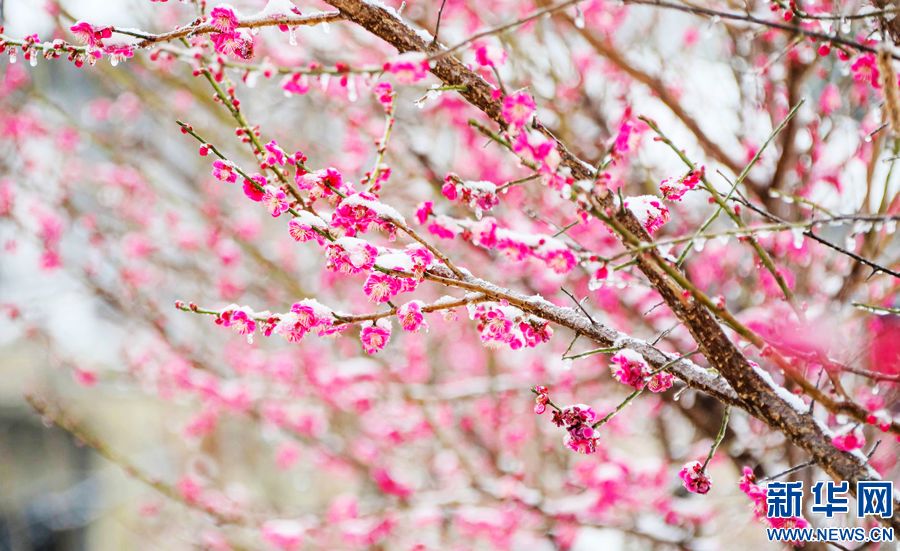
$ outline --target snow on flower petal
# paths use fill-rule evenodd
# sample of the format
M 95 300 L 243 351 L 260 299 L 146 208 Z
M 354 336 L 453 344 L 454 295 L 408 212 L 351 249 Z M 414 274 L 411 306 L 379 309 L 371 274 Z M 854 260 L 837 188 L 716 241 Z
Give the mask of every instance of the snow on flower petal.
M 385 318 L 372 322 L 368 322 L 363 325 L 360 335 L 360 339 L 367 354 L 374 354 L 384 349 L 391 337 L 391 322 Z

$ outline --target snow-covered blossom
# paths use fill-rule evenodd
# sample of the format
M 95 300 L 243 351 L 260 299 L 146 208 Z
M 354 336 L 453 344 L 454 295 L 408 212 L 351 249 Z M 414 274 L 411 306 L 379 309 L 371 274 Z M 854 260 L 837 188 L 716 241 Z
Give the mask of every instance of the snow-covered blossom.
M 643 195 L 641 196 L 634 196 L 625 198 L 624 207 L 632 212 L 647 232 L 652 234 L 669 221 L 669 210 L 658 196 L 650 195 Z
M 367 354 L 374 354 L 384 349 L 390 339 L 392 330 L 390 321 L 386 318 L 382 318 L 373 322 L 369 322 L 363 325 L 360 335 L 360 338 L 364 349 Z
M 665 199 L 671 201 L 678 201 L 689 191 L 695 188 L 696 186 L 704 176 L 705 172 L 705 167 L 701 167 L 687 173 L 687 174 L 676 180 L 669 178 L 663 180 L 660 184 L 660 191 Z
M 314 199 L 320 197 L 328 197 L 333 196 L 339 193 L 346 195 L 351 194 L 350 188 L 344 181 L 342 175 L 337 169 L 329 167 L 329 168 L 319 170 L 312 172 L 304 172 L 298 171 L 295 179 L 295 183 L 298 189 L 310 192 L 310 196 Z
M 507 123 L 516 128 L 521 128 L 530 122 L 536 109 L 536 105 L 532 97 L 526 91 L 522 90 L 514 93 L 505 97 L 503 103 L 502 116 Z
M 709 492 L 712 482 L 702 463 L 698 461 L 692 461 L 684 465 L 681 469 L 678 474 L 681 479 L 684 486 L 689 492 L 700 494 L 705 494 Z
M 257 325 L 254 319 L 254 312 L 248 307 L 241 307 L 237 305 L 231 305 L 223 310 L 216 318 L 216 323 L 226 327 L 230 327 L 239 334 L 248 336 L 248 340 L 252 340 L 252 335 L 256 329 Z
M 327 225 L 324 220 L 309 212 L 305 211 L 299 211 L 296 217 L 290 220 L 288 224 L 289 233 L 294 240 L 301 242 L 306 242 L 314 239 L 320 245 L 324 245 L 324 239 L 322 232 L 327 231 Z
M 427 76 L 429 69 L 429 64 L 426 53 L 418 52 L 406 52 L 395 57 L 384 64 L 383 69 L 387 72 L 391 73 L 396 76 L 399 83 L 406 85 L 411 84 L 423 79 Z
M 442 192 L 445 197 L 451 201 L 457 201 L 467 205 L 478 212 L 491 210 L 499 203 L 499 199 L 497 195 L 497 187 L 494 183 L 486 181 L 464 181 L 454 174 L 450 172 L 445 178 L 442 188 Z
M 342 230 L 345 235 L 352 236 L 366 232 L 371 224 L 375 223 L 392 237 L 396 230 L 395 223 L 405 223 L 402 216 L 394 209 L 378 201 L 376 197 L 368 193 L 363 192 L 349 195 L 342 200 L 332 215 L 331 226 Z
M 326 254 L 328 261 L 327 266 L 330 270 L 343 273 L 352 274 L 370 270 L 374 265 L 377 254 L 377 249 L 366 241 L 350 237 L 344 237 L 328 245 L 326 249 Z
M 427 330 L 428 326 L 422 310 L 423 302 L 418 300 L 414 300 L 401 305 L 397 310 L 397 316 L 402 329 L 409 332 L 416 332 L 423 328 Z
M 282 188 L 270 185 L 264 187 L 263 195 L 261 202 L 265 205 L 272 217 L 278 217 L 289 209 L 289 204 L 286 194 Z
M 216 52 L 244 60 L 248 60 L 252 58 L 254 53 L 254 48 L 252 36 L 243 29 L 239 30 L 219 33 L 214 33 L 210 35 L 212 41 Z
M 564 440 L 567 447 L 574 451 L 584 454 L 591 454 L 597 451 L 597 433 L 592 425 L 599 420 L 599 417 L 591 407 L 583 404 L 576 404 L 565 407 L 560 411 L 554 411 L 552 421 L 557 426 L 566 428 L 567 433 Z
M 614 379 L 635 389 L 641 389 L 645 387 L 652 392 L 657 393 L 666 391 L 672 386 L 674 378 L 671 374 L 664 371 L 655 373 L 643 357 L 638 352 L 626 348 L 613 355 L 610 359 L 610 368 Z

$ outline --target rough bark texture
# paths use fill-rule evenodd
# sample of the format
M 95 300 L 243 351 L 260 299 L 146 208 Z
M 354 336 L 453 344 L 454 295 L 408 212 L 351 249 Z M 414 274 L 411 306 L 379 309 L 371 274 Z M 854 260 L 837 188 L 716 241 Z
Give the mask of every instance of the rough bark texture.
M 808 452 L 820 467 L 836 480 L 847 480 L 855 493 L 856 481 L 877 478 L 876 474 L 859 456 L 838 450 L 831 444 L 830 439 L 811 415 L 796 409 L 779 395 L 750 365 L 708 310 L 696 301 L 683 298 L 681 290 L 659 266 L 662 261 L 654 249 L 637 256 L 638 266 L 675 314 L 687 327 L 709 363 L 718 370 L 737 395 L 740 406 L 772 428 L 781 432 L 793 443 Z M 395 47 L 400 52 L 419 51 L 433 55 L 441 53 L 441 46 L 430 44 L 393 13 L 378 5 L 358 0 L 325 0 L 348 19 Z M 441 55 L 433 61 L 431 72 L 447 85 L 466 87 L 458 93 L 498 124 L 506 126 L 501 114 L 501 102 L 493 98 L 493 87 L 451 55 Z M 602 212 L 616 212 L 616 220 L 633 234 L 645 240 L 650 238 L 630 212 L 615 209 L 612 196 L 608 194 L 594 198 L 595 207 Z M 565 145 L 555 140 L 563 164 L 576 180 L 594 180 L 593 168 L 571 154 Z M 886 522 L 900 530 L 900 506 L 895 506 L 894 516 Z M 535 128 L 552 137 L 543 126 L 536 122 Z M 607 340 L 599 339 L 605 345 Z

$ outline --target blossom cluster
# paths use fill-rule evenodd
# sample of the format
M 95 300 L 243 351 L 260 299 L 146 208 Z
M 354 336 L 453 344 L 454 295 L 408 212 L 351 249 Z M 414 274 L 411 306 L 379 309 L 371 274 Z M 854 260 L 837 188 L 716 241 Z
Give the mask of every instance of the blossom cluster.
M 565 428 L 567 433 L 564 439 L 565 445 L 575 452 L 586 454 L 596 453 L 598 439 L 596 431 L 593 425 L 598 421 L 599 417 L 591 407 L 583 404 L 574 404 L 553 412 L 552 421 L 556 426 Z
M 575 252 L 559 239 L 551 236 L 538 233 L 518 232 L 501 227 L 497 219 L 488 216 L 476 221 L 458 219 L 445 215 L 432 216 L 431 205 L 423 204 L 416 215 L 421 223 L 424 219 L 428 224 L 428 231 L 439 238 L 450 239 L 459 236 L 475 245 L 491 251 L 495 251 L 518 262 L 530 258 L 539 259 L 557 274 L 568 274 L 579 264 L 579 259 Z
M 478 215 L 482 212 L 491 211 L 499 202 L 496 184 L 488 181 L 465 181 L 451 172 L 445 178 L 442 188 L 442 193 L 448 200 L 464 204 L 475 210 Z
M 503 302 L 486 302 L 474 305 L 469 305 L 470 318 L 477 322 L 477 326 L 482 342 L 488 345 L 497 346 L 504 344 L 513 350 L 517 350 L 525 347 L 532 348 L 548 341 L 554 332 L 548 322 L 535 318 L 519 309 Z
M 674 375 L 665 371 L 653 370 L 640 353 L 626 348 L 613 355 L 610 359 L 610 368 L 613 378 L 619 382 L 638 390 L 645 388 L 655 393 L 664 392 L 673 386 Z
M 239 23 L 238 16 L 230 6 L 220 5 L 212 9 L 209 14 L 209 24 L 218 31 L 210 34 L 210 38 L 216 51 L 220 54 L 246 60 L 252 59 L 254 51 L 253 37 L 244 29 L 238 27 Z

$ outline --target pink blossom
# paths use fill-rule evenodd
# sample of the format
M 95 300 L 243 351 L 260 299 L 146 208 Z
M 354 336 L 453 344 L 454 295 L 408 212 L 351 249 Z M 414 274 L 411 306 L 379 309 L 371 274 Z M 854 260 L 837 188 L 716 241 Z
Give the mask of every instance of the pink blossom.
M 233 183 L 237 181 L 237 173 L 234 164 L 229 161 L 218 159 L 213 162 L 212 174 L 217 180 L 230 183 Z
M 266 164 L 269 166 L 284 166 L 289 159 L 283 149 L 279 147 L 276 141 L 272 140 L 265 145 L 264 147 L 268 155 L 266 159 Z
M 507 54 L 505 50 L 490 43 L 484 42 L 477 42 L 473 44 L 476 61 L 479 65 L 487 67 L 497 67 L 503 65 L 507 58 Z
M 861 55 L 855 60 L 851 66 L 851 70 L 854 80 L 859 83 L 869 83 L 873 88 L 880 89 L 880 75 L 875 55 L 871 53 L 866 53 Z
M 641 196 L 627 197 L 624 202 L 624 206 L 631 211 L 648 233 L 652 234 L 669 221 L 669 209 L 662 202 L 660 198 L 652 195 L 643 195 Z
M 397 56 L 384 64 L 384 70 L 393 74 L 397 77 L 398 83 L 406 85 L 411 84 L 423 79 L 427 76 L 429 69 L 429 63 L 426 55 L 421 52 L 407 52 Z
M 256 202 L 262 202 L 265 196 L 265 188 L 268 184 L 268 180 L 262 175 L 257 174 L 255 175 L 251 175 L 252 180 L 244 179 L 243 184 L 243 191 L 248 198 Z
M 697 184 L 701 181 L 705 174 L 705 166 L 689 172 L 687 174 L 675 181 L 669 178 L 663 180 L 660 184 L 660 190 L 666 200 L 673 201 L 678 201 L 689 191 L 695 188 Z
M 559 274 L 565 274 L 570 272 L 578 263 L 577 259 L 572 251 L 567 248 L 561 249 L 554 249 L 539 255 L 553 271 Z
M 264 187 L 263 195 L 261 201 L 266 206 L 272 217 L 278 217 L 289 209 L 289 204 L 286 193 L 279 187 L 277 187 L 270 185 Z
M 320 245 L 324 245 L 324 238 L 320 232 L 315 230 L 319 229 L 319 224 L 311 221 L 314 214 L 307 217 L 299 217 L 291 219 L 288 224 L 289 233 L 293 239 L 300 242 L 315 241 Z M 321 221 L 321 226 L 324 226 L 324 221 Z M 305 214 L 310 214 L 303 211 L 301 211 Z
M 434 203 L 431 201 L 423 201 L 418 207 L 415 214 L 419 224 L 424 224 L 427 222 L 428 218 L 433 212 L 433 207 Z M 2 213 L 1 209 L 0 213 Z
M 216 319 L 216 323 L 226 327 L 230 327 L 240 335 L 247 335 L 249 339 L 256 329 L 256 322 L 254 319 L 254 312 L 250 309 L 246 307 L 239 307 L 233 304 L 221 312 Z
M 367 297 L 374 302 L 379 303 L 387 302 L 401 291 L 401 284 L 398 278 L 387 274 L 373 272 L 368 275 L 363 288 Z
M 367 323 L 362 327 L 360 338 L 366 353 L 370 354 L 374 354 L 384 349 L 391 337 L 391 325 L 389 320 L 383 318 L 373 322 Z
M 535 103 L 530 94 L 523 90 L 504 97 L 502 115 L 507 123 L 516 128 L 520 128 L 529 123 L 535 111 L 536 107 Z
M 397 311 L 397 316 L 403 330 L 411 332 L 416 332 L 423 328 L 427 330 L 428 326 L 422 311 L 422 301 L 414 300 L 400 306 Z
M 636 389 L 640 389 L 644 387 L 646 379 L 651 373 L 650 367 L 641 355 L 635 351 L 630 349 L 624 349 L 614 354 L 610 359 L 610 367 L 614 378 L 621 383 L 632 387 Z
M 393 111 L 393 105 L 395 94 L 390 83 L 384 82 L 380 82 L 373 88 L 373 92 L 385 110 L 385 111 L 389 113 Z
M 328 269 L 337 272 L 352 274 L 370 270 L 374 265 L 377 254 L 375 247 L 362 240 L 350 237 L 344 237 L 328 245 L 326 249 L 326 254 L 328 261 L 327 265 Z
M 243 30 L 232 31 L 212 34 L 210 36 L 216 51 L 221 54 L 245 60 L 249 60 L 253 57 L 254 49 L 253 40 L 251 36 Z
M 285 77 L 282 82 L 282 89 L 288 94 L 302 95 L 308 93 L 310 87 L 308 75 L 300 73 L 295 73 Z
M 862 448 L 865 444 L 866 441 L 862 430 L 858 427 L 854 427 L 850 426 L 840 433 L 832 437 L 831 441 L 833 446 L 838 449 L 843 451 L 850 452 Z
M 80 21 L 70 27 L 70 31 L 77 36 L 80 41 L 93 50 L 103 47 L 103 40 L 112 37 L 112 27 L 106 27 L 96 28 L 88 22 Z
M 234 31 L 237 27 L 239 23 L 237 16 L 231 7 L 226 5 L 220 5 L 213 8 L 209 14 L 209 22 L 212 27 L 222 33 L 226 33 Z
M 682 481 L 685 488 L 690 492 L 700 494 L 704 494 L 708 493 L 711 487 L 711 480 L 702 463 L 698 461 L 694 461 L 685 464 L 681 469 L 678 474 Z
M 554 411 L 552 420 L 557 426 L 565 427 L 567 432 L 563 443 L 572 450 L 584 454 L 591 454 L 597 451 L 597 434 L 592 425 L 599 420 L 599 417 L 591 407 L 583 404 L 576 404 L 564 408 L 560 411 Z
M 647 389 L 654 393 L 664 392 L 672 387 L 674 382 L 674 376 L 670 373 L 663 371 L 651 376 L 647 384 Z

